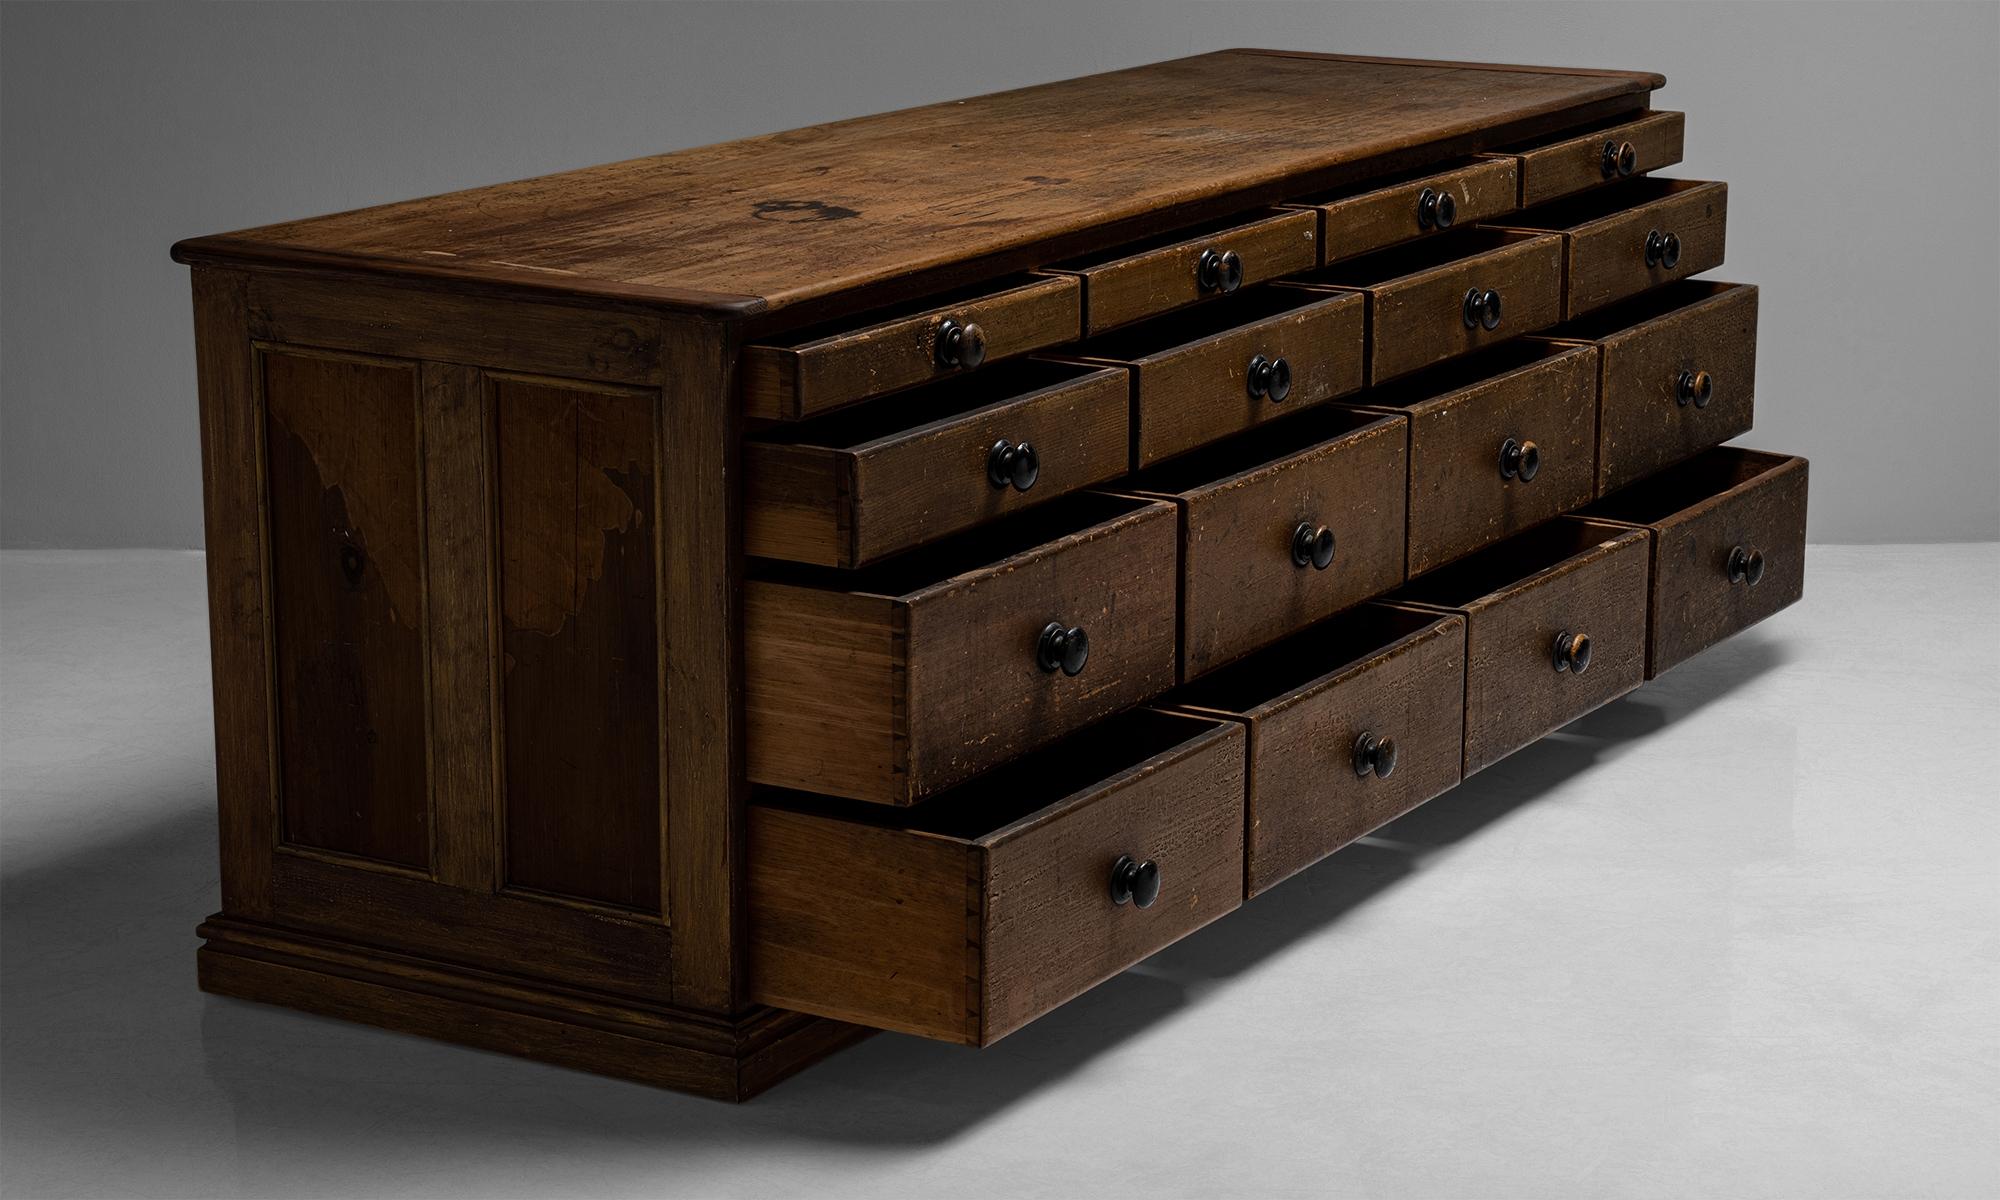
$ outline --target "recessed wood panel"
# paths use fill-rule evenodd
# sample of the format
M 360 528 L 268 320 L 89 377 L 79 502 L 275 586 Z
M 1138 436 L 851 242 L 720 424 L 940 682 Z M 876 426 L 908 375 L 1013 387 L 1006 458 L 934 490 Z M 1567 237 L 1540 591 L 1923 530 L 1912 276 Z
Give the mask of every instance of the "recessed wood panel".
M 420 449 L 416 366 L 402 361 L 272 350 L 261 355 L 269 510 L 272 623 L 276 649 L 277 771 L 284 842 L 415 867 L 429 866 L 430 822 L 427 786 Z
M 501 630 L 503 814 L 506 881 L 511 886 L 650 912 L 660 911 L 661 797 L 660 670 L 656 557 L 656 450 L 654 393 L 496 376 L 489 397 L 495 423 Z

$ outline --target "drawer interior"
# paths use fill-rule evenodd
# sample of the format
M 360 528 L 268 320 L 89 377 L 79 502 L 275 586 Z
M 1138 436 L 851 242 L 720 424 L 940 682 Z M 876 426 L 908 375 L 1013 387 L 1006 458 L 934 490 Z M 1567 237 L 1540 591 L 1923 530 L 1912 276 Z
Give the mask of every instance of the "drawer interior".
M 1656 524 L 1696 504 L 1750 482 L 1792 461 L 1789 457 L 1735 447 L 1717 447 L 1620 490 L 1584 510 L 1590 516 L 1636 524 Z
M 1648 176 L 1633 178 L 1535 207 L 1502 219 L 1503 225 L 1527 229 L 1559 231 L 1570 229 L 1625 212 L 1640 205 L 1669 198 L 1696 188 L 1708 186 L 1712 181 L 1664 178 Z
M 886 398 L 780 426 L 753 435 L 752 441 L 856 451 L 884 439 L 921 431 L 923 427 L 971 414 L 986 408 L 1006 404 L 1089 376 L 1104 368 L 1046 360 L 1032 359 L 1003 363 L 987 369 L 934 382 Z
M 1330 675 L 1334 675 L 1434 625 L 1443 617 L 1433 613 L 1373 604 L 1357 607 L 1215 672 L 1171 694 L 1171 703 L 1213 711 L 1244 714 L 1289 696 Z
M 1303 206 L 1320 206 L 1397 187 L 1401 185 L 1434 178 L 1482 165 L 1485 160 L 1475 157 L 1463 157 L 1442 161 L 1390 174 L 1374 176 L 1323 191 L 1290 199 L 1285 203 Z
M 1091 358 L 1127 361 L 1142 359 L 1257 321 L 1268 319 L 1325 301 L 1329 297 L 1289 288 L 1257 287 L 1227 298 L 1154 318 L 1082 343 L 1074 353 Z
M 1378 386 L 1353 401 L 1375 407 L 1413 407 L 1460 390 L 1576 351 L 1576 347 L 1534 339 L 1517 340 L 1461 357 Z
M 1588 314 L 1549 332 L 1548 337 L 1584 340 L 1597 340 L 1670 314 L 1745 286 L 1741 284 L 1700 280 L 1680 280 L 1642 294 L 1637 297 Z
M 1384 419 L 1375 413 L 1321 407 L 1299 413 L 1136 474 L 1116 484 L 1121 490 L 1176 494 L 1204 487 L 1291 458 L 1334 438 Z
M 1015 288 L 1050 282 L 1046 277 L 1025 273 L 985 280 L 958 288 L 863 312 L 843 316 L 776 336 L 759 338 L 756 345 L 782 349 L 801 350 L 819 342 L 835 338 L 877 325 L 1000 294 Z
M 1475 227 L 1395 247 L 1332 265 L 1305 277 L 1302 282 L 1325 283 L 1351 287 L 1372 287 L 1447 265 L 1472 256 L 1505 248 L 1531 236 L 1491 227 Z
M 1501 154 L 1515 154 L 1561 143 L 1596 133 L 1622 128 L 1660 114 L 1652 110 L 1637 110 L 1594 120 L 1536 136 L 1502 146 L 1493 147 L 1488 153 Z
M 1597 546 L 1620 531 L 1583 521 L 1558 520 L 1548 522 L 1470 555 L 1414 580 L 1398 593 L 1396 599 L 1456 608 L 1467 606 L 1484 597 L 1558 565 L 1576 555 Z
M 1052 271 L 1084 271 L 1157 250 L 1196 240 L 1228 234 L 1252 223 L 1281 215 L 1282 211 L 1266 208 L 1251 210 L 1150 236 L 1052 264 L 1044 269 Z

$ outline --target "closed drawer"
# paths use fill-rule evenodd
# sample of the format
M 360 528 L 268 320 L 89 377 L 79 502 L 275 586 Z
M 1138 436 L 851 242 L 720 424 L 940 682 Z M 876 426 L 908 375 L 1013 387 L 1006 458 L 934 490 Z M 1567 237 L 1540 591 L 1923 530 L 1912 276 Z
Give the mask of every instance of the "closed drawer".
M 1083 344 L 1070 357 L 1097 365 L 1123 365 L 1131 371 L 1134 390 L 1133 467 L 1145 467 L 1240 431 L 1360 389 L 1364 310 L 1359 298 L 1273 286 L 1183 313 L 1158 318 Z
M 1720 266 L 1724 258 L 1728 185 L 1720 182 L 1647 178 L 1518 214 L 1505 220 L 1508 228 L 1562 234 L 1565 276 L 1563 318 L 1570 319 L 1669 282 Z
M 1600 349 L 1597 491 L 1600 496 L 1749 430 L 1753 422 L 1758 290 L 1752 285 L 1684 280 L 1556 329 L 1549 336 L 1593 341 Z
M 1684 118 L 1680 112 L 1659 111 L 1615 118 L 1500 148 L 1493 155 L 1518 163 L 1521 205 L 1528 207 L 1680 162 L 1683 154 Z
M 744 586 L 748 768 L 750 781 L 887 804 L 909 804 L 1170 687 L 1176 678 L 1177 520 L 1173 506 L 1158 501 L 1090 495 L 1070 499 L 869 568 L 846 572 L 768 562 L 756 563 Z
M 1254 896 L 1461 781 L 1465 652 L 1464 617 L 1369 603 L 1201 680 L 1175 695 L 1181 708 L 1243 721 L 1250 737 L 1245 848 L 1247 894 Z
M 1439 366 L 1366 394 L 1371 411 L 1401 412 L 1409 417 L 1409 476 L 1407 570 L 1413 577 L 1587 502 L 1594 496 L 1594 436 L 1597 378 L 1596 352 L 1590 346 L 1550 344 L 1532 338 Z
M 1189 716 L 1138 709 L 1045 752 L 1023 758 L 915 810 L 859 810 L 791 793 L 763 794 L 750 806 L 748 843 L 749 977 L 751 996 L 759 1003 L 975 1046 L 992 1042 L 1240 905 L 1242 893 L 1244 731 L 1238 726 Z
M 746 346 L 739 361 L 745 415 L 756 419 L 799 420 L 852 403 L 945 377 L 960 375 L 1002 360 L 1078 339 L 1081 327 L 1081 289 L 1076 279 L 1062 276 L 1022 276 L 949 293 L 799 331 L 781 340 Z
M 1459 232 L 1335 264 L 1300 278 L 1299 283 L 1315 289 L 1333 287 L 1365 294 L 1368 303 L 1367 378 L 1375 384 L 1554 324 L 1560 319 L 1562 288 L 1562 241 L 1556 237 L 1480 229 Z
M 1558 520 L 1538 527 L 1409 584 L 1398 599 L 1463 614 L 1467 619 L 1464 774 L 1471 774 L 1637 686 L 1644 680 L 1646 653 L 1648 566 L 1647 534 L 1627 527 L 1581 520 Z
M 1332 263 L 1500 216 L 1518 208 L 1518 167 L 1512 158 L 1468 159 L 1446 167 L 1432 167 L 1389 180 L 1373 179 L 1292 203 L 1319 213 L 1323 262 Z
M 1129 385 L 1125 371 L 1029 361 L 1005 365 L 801 422 L 773 426 L 743 442 L 746 552 L 753 555 L 838 567 L 857 567 L 1127 473 Z
M 1181 512 L 1182 678 L 1190 678 L 1398 585 L 1403 579 L 1406 474 L 1403 420 L 1352 412 L 1319 409 L 1148 471 L 1120 487 L 1172 500 Z
M 1652 561 L 1647 677 L 1654 677 L 1721 640 L 1797 601 L 1802 596 L 1808 485 L 1807 459 L 1722 446 L 1609 496 L 1586 510 L 1594 519 L 1642 526 L 1650 532 Z
M 1178 231 L 1053 266 L 1049 271 L 1077 277 L 1083 288 L 1085 335 L 1092 336 L 1156 315 L 1236 292 L 1240 288 L 1313 268 L 1319 263 L 1318 221 L 1312 214 L 1293 211 L 1268 211 Z

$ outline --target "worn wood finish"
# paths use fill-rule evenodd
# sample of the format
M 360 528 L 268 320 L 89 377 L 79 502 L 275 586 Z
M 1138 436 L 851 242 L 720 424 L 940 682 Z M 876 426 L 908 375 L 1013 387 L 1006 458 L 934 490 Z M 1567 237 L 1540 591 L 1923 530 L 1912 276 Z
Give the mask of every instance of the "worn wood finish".
M 1225 723 L 1144 711 L 1127 715 L 1047 753 L 1030 756 L 906 816 L 827 805 L 796 794 L 769 795 L 751 810 L 750 933 L 752 994 L 763 1003 L 970 1045 L 987 1045 L 1241 903 L 1243 731 Z M 1158 864 L 1160 897 L 1147 909 L 1113 903 L 1108 886 L 1111 866 L 1121 854 Z
M 1218 286 L 1203 287 L 1198 269 L 1204 254 L 1235 254 L 1241 265 L 1239 286 L 1246 287 L 1312 268 L 1321 261 L 1318 239 L 1319 222 L 1311 215 L 1290 211 L 1229 218 L 1195 230 L 1177 230 L 1149 240 L 1052 266 L 1049 271 L 1078 277 L 1084 288 L 1084 336 L 1095 336 L 1121 326 L 1223 295 Z
M 1402 419 L 1322 411 L 1309 413 L 1129 480 L 1123 487 L 1175 501 L 1181 515 L 1181 678 L 1191 678 L 1403 582 L 1407 440 Z M 1327 570 L 1300 564 L 1293 556 L 1294 535 L 1301 523 L 1330 530 L 1335 538 L 1335 556 Z
M 1581 129 L 1537 136 L 1519 144 L 1500 148 L 1495 154 L 1518 164 L 1521 206 L 1532 206 L 1590 189 L 1619 178 L 1603 171 L 1606 142 L 1622 148 L 1628 142 L 1633 148 L 1633 173 L 1641 174 L 1682 161 L 1685 115 L 1675 111 L 1650 112 L 1634 118 L 1615 118 L 1591 123 Z
M 1614 302 L 1722 265 L 1726 231 L 1727 185 L 1719 182 L 1649 178 L 1631 181 L 1578 198 L 1527 211 L 1504 220 L 1509 228 L 1562 234 L 1564 242 L 1564 319 L 1573 319 Z M 1677 235 L 1681 251 L 1673 266 L 1647 260 L 1648 238 L 1654 232 Z
M 1365 394 L 1369 411 L 1407 413 L 1409 439 L 1407 573 L 1413 577 L 1587 502 L 1594 493 L 1596 358 L 1592 346 L 1549 346 L 1530 340 L 1427 371 Z M 1531 481 L 1502 473 L 1500 452 L 1507 439 L 1535 445 L 1540 465 Z
M 929 299 L 885 313 L 865 314 L 858 322 L 808 329 L 783 344 L 752 344 L 743 351 L 741 383 L 746 416 L 760 419 L 799 420 L 895 390 L 971 372 L 939 359 L 938 334 L 947 321 L 978 326 L 985 332 L 985 364 L 1074 340 L 1081 330 L 1081 288 L 1074 278 L 1037 276 L 997 288 L 981 285 L 941 303 Z
M 1684 280 L 1551 331 L 1550 337 L 1594 342 L 1600 349 L 1596 494 L 1604 495 L 1749 430 L 1753 422 L 1758 292 L 1753 285 Z M 1700 405 L 1681 393 L 1680 378 L 1697 373 L 1710 380 L 1710 398 Z
M 828 566 L 861 566 L 1126 473 L 1128 459 L 1129 383 L 1124 371 L 1033 363 L 930 386 L 864 409 L 782 427 L 744 442 L 746 548 L 749 554 Z M 1033 446 L 1040 468 L 1028 490 L 993 486 L 987 465 L 995 442 Z
M 1152 697 L 1175 681 L 1175 511 L 1166 503 L 1077 496 L 1058 508 L 1027 514 L 971 544 L 961 542 L 851 574 L 769 567 L 746 583 L 748 771 L 751 782 L 889 804 L 912 803 L 1092 721 Z M 1038 666 L 1037 640 L 1050 622 L 1086 630 L 1091 648 L 1083 671 L 1074 677 Z
M 1420 218 L 1420 200 L 1426 192 L 1451 196 L 1455 209 L 1450 228 L 1463 228 L 1516 210 L 1518 193 L 1517 163 L 1510 158 L 1468 160 L 1445 169 L 1423 170 L 1393 181 L 1369 180 L 1296 202 L 1320 214 L 1322 260 L 1330 264 L 1447 231 Z
M 1132 466 L 1145 468 L 1226 436 L 1358 390 L 1362 384 L 1363 305 L 1358 297 L 1332 296 L 1279 287 L 1264 289 L 1085 342 L 1070 353 L 1079 362 L 1124 365 L 1131 370 L 1133 393 Z M 1290 392 L 1282 401 L 1252 393 L 1248 385 L 1251 362 L 1257 358 L 1286 360 L 1291 372 Z
M 1641 684 L 1645 674 L 1648 551 L 1645 533 L 1598 522 L 1563 521 L 1546 524 L 1410 584 L 1397 597 L 1405 602 L 1463 613 L 1467 619 L 1464 774 L 1479 770 Z M 1553 645 L 1560 633 L 1585 634 L 1592 644 L 1592 659 L 1584 673 L 1554 668 Z
M 1595 520 L 1641 525 L 1650 530 L 1652 559 L 1647 678 L 1653 677 L 1800 599 L 1803 585 L 1809 465 L 1805 459 L 1723 446 L 1610 496 L 1585 511 Z M 1756 582 L 1730 578 L 1730 556 L 1738 547 L 1758 553 L 1763 568 Z
M 1464 231 L 1336 264 L 1297 279 L 1310 290 L 1333 288 L 1358 292 L 1368 297 L 1367 382 L 1376 385 L 1421 368 L 1554 325 L 1562 315 L 1562 242 L 1556 237 L 1479 229 Z M 1465 320 L 1466 293 L 1470 290 L 1497 292 L 1502 300 L 1501 319 L 1493 330 Z

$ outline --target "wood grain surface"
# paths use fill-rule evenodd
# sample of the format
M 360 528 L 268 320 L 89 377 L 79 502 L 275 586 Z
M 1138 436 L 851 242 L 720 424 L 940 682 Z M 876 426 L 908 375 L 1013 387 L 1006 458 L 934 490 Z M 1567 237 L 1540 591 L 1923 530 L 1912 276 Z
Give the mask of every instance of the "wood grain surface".
M 1498 151 L 1519 164 L 1520 204 L 1529 207 L 1599 186 L 1609 181 L 1602 168 L 1605 142 L 1631 143 L 1635 153 L 1635 173 L 1641 174 L 1682 161 L 1685 117 L 1679 112 L 1661 111 L 1644 114 L 1636 119 L 1617 118 L 1589 123 L 1580 131 L 1542 135 Z

